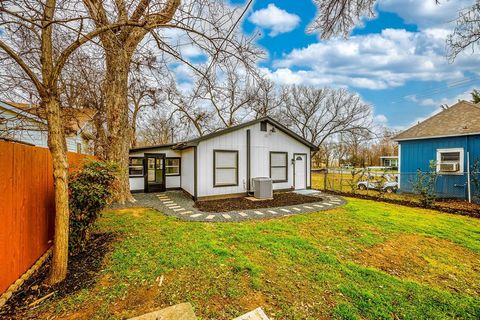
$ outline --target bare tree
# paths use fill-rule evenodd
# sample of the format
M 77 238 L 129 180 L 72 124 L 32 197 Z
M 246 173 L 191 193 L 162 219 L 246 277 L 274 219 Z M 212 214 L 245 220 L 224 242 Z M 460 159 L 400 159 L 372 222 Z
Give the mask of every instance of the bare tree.
M 318 9 L 316 19 L 310 24 L 309 31 L 320 30 L 322 39 L 327 39 L 337 35 L 348 36 L 353 28 L 360 23 L 362 17 L 375 17 L 374 7 L 377 0 L 314 0 L 315 3 Z
M 284 122 L 289 124 L 290 127 L 304 138 L 320 147 L 327 139 L 333 136 L 343 133 L 362 130 L 370 131 L 371 123 L 371 107 L 363 103 L 358 95 L 350 92 L 345 89 L 318 89 L 310 87 L 302 87 L 293 86 L 284 88 L 285 92 L 285 104 L 282 109 L 282 113 L 285 118 Z
M 378 0 L 313 0 L 317 7 L 317 15 L 309 27 L 309 31 L 320 31 L 320 35 L 322 39 L 328 39 L 334 36 L 348 36 L 353 28 L 361 23 L 361 19 L 364 17 L 374 17 L 375 15 L 374 7 Z M 434 2 L 439 5 L 440 0 L 429 0 Z
M 207 103 L 212 106 L 218 120 L 220 124 L 220 128 L 230 127 L 236 125 L 249 115 L 248 107 L 252 100 L 252 96 L 248 93 L 249 81 L 251 81 L 249 71 L 241 68 L 241 65 L 237 61 L 232 62 L 220 63 L 218 67 L 218 72 L 211 72 L 207 81 L 203 82 L 202 87 L 199 92 L 200 98 L 206 100 Z
M 198 136 L 202 136 L 210 131 L 212 121 L 213 117 L 213 113 L 208 111 L 205 107 L 201 105 L 199 96 L 194 93 L 196 92 L 181 93 L 174 81 L 172 81 L 170 86 L 165 89 L 168 102 L 173 107 L 172 116 L 178 115 L 180 122 L 188 128 L 193 127 L 193 128 Z
M 131 141 L 131 147 L 137 147 L 137 125 L 142 111 L 148 108 L 151 111 L 158 106 L 161 98 L 161 90 L 158 88 L 164 85 L 161 81 L 165 76 L 166 72 L 161 65 L 157 64 L 154 56 L 152 52 L 148 52 L 146 56 L 141 56 L 133 60 L 133 69 L 131 67 L 128 91 L 128 98 L 130 109 Z
M 103 89 L 104 70 L 103 61 L 103 54 L 98 54 L 98 50 L 94 48 L 88 48 L 94 50 L 78 50 L 72 56 L 60 81 L 61 85 L 61 95 L 63 103 L 68 106 L 77 109 L 84 109 L 90 111 L 93 115 L 91 132 L 82 132 L 83 137 L 88 143 L 91 150 L 96 157 L 100 159 L 105 159 L 106 146 L 105 107 L 105 97 Z
M 127 96 L 129 67 L 133 54 L 148 33 L 152 36 L 159 49 L 179 62 L 185 64 L 198 71 L 202 71 L 182 56 L 180 47 L 166 36 L 162 30 L 173 29 L 186 33 L 192 44 L 202 48 L 205 53 L 212 58 L 210 64 L 229 55 L 234 56 L 244 61 L 248 60 L 248 53 L 242 50 L 243 45 L 251 41 L 239 37 L 237 42 L 231 35 L 237 28 L 238 21 L 245 14 L 246 9 L 239 14 L 237 10 L 233 10 L 223 1 L 211 1 L 198 0 L 181 3 L 181 0 L 143 0 L 139 1 L 127 0 L 103 1 L 83 0 L 88 9 L 97 29 L 115 23 L 128 22 L 130 26 L 99 35 L 101 42 L 106 54 L 106 84 L 105 89 L 109 147 L 106 157 L 120 164 L 121 172 L 119 178 L 120 182 L 116 197 L 119 202 L 133 199 L 129 190 L 128 171 L 128 152 L 132 127 L 128 125 L 129 113 Z M 253 2 L 249 1 L 247 7 Z M 155 31 L 160 28 L 160 32 Z
M 176 119 L 157 109 L 146 116 L 144 120 L 139 123 L 138 136 L 138 145 L 156 145 L 172 143 L 181 141 L 183 136 L 181 133 L 181 124 Z
M 475 4 L 470 7 L 459 12 L 459 16 L 456 22 L 456 26 L 452 34 L 447 38 L 448 58 L 452 61 L 462 52 L 469 48 L 474 52 L 479 45 L 480 35 L 480 0 L 477 0 Z
M 258 77 L 252 86 L 250 86 L 248 94 L 250 97 L 250 106 L 253 112 L 256 119 L 267 116 L 271 116 L 275 117 L 283 103 L 282 91 L 278 89 L 274 82 L 264 77 Z
M 62 119 L 62 113 L 60 101 L 59 82 L 60 76 L 68 60 L 73 52 L 81 46 L 107 30 L 120 27 L 123 23 L 104 26 L 92 31 L 88 30 L 84 21 L 76 7 L 77 3 L 69 2 L 58 2 L 54 0 L 41 0 L 9 1 L 5 0 L 0 3 L 0 23 L 2 30 L 0 37 L 0 51 L 2 55 L 2 60 L 8 60 L 12 68 L 21 71 L 21 81 L 28 81 L 34 89 L 39 101 L 39 106 L 46 114 L 48 134 L 48 144 L 52 157 L 55 188 L 55 228 L 52 264 L 48 281 L 51 285 L 65 279 L 67 270 L 68 256 L 68 239 L 69 217 L 68 194 L 68 164 L 66 152 L 65 134 Z M 14 81 L 17 73 L 1 75 L 7 81 Z

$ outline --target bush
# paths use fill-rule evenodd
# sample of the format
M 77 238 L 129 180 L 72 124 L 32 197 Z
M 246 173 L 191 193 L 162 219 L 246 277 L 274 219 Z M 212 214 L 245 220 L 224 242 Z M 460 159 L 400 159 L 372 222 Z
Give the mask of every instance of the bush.
M 115 164 L 95 160 L 91 160 L 86 163 L 82 169 L 74 172 L 69 179 L 69 204 L 70 214 L 69 237 L 69 251 L 72 256 L 84 250 L 86 243 L 89 239 L 91 229 L 100 214 L 101 210 L 105 208 L 112 193 L 112 185 L 115 179 L 115 175 L 118 169 Z
M 429 164 L 429 172 L 425 173 L 419 169 L 417 172 L 417 176 L 415 181 L 413 181 L 413 190 L 416 194 L 420 195 L 420 201 L 423 206 L 426 207 L 433 205 L 436 199 L 436 183 L 438 174 L 436 170 L 437 164 L 433 159 Z

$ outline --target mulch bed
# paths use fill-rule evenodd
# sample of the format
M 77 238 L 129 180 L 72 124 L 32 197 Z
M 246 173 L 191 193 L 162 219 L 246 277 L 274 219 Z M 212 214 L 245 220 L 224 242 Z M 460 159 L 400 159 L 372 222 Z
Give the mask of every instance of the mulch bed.
M 194 206 L 197 209 L 204 212 L 224 212 L 242 210 L 249 210 L 256 209 L 277 207 L 297 205 L 307 203 L 319 202 L 323 200 L 318 197 L 307 196 L 291 192 L 283 192 L 281 193 L 275 193 L 272 200 L 253 201 L 245 198 L 234 198 L 217 200 L 197 201 Z
M 94 285 L 102 266 L 103 260 L 107 253 L 111 251 L 112 244 L 116 239 L 115 234 L 111 233 L 97 233 L 92 235 L 91 239 L 88 243 L 85 251 L 75 256 L 69 257 L 69 261 L 67 278 L 63 281 L 53 286 L 48 286 L 43 283 L 49 275 L 50 261 L 48 261 L 24 283 L 20 290 L 14 293 L 3 308 L 0 309 L 0 318 L 11 319 L 24 319 L 23 312 L 35 307 L 29 305 L 42 298 L 52 293 L 54 293 L 42 303 L 52 298 L 58 299 Z
M 437 199 L 434 205 L 426 208 L 430 209 L 440 211 L 453 214 L 456 214 L 480 218 L 480 205 L 475 203 L 468 203 L 467 201 L 452 199 Z M 371 200 L 395 204 L 399 204 L 405 206 L 417 208 L 425 208 L 425 206 L 421 205 L 419 202 L 406 200 L 393 199 L 382 197 L 344 192 L 332 191 L 328 191 L 328 193 L 362 199 Z

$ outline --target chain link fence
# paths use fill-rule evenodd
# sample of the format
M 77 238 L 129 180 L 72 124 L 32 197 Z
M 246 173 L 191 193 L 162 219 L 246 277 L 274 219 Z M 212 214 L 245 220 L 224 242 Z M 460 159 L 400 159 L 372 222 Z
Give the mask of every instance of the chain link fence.
M 470 200 L 477 202 L 479 198 L 478 192 L 479 188 L 479 173 L 469 173 L 463 172 L 452 174 L 444 174 L 424 172 L 406 172 L 398 173 L 397 171 L 365 168 L 346 169 L 342 168 L 329 168 L 327 169 L 320 169 L 312 171 L 312 186 L 316 189 L 327 191 L 350 194 L 356 194 L 405 200 L 414 200 L 420 197 L 423 192 L 432 192 L 436 198 Z M 431 183 L 430 188 L 428 185 L 431 178 Z

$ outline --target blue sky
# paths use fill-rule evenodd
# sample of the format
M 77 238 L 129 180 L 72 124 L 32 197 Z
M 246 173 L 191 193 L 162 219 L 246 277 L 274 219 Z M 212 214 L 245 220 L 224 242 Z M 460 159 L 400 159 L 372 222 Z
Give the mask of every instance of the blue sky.
M 307 26 L 315 18 L 316 8 L 310 0 L 296 1 L 287 0 L 275 1 L 257 0 L 244 21 L 242 27 L 246 33 L 262 32 L 258 42 L 267 52 L 268 56 L 260 65 L 271 78 L 279 84 L 300 84 L 321 87 L 347 87 L 361 95 L 364 101 L 370 103 L 374 108 L 377 120 L 392 128 L 402 129 L 438 111 L 441 104 L 446 103 L 451 104 L 462 98 L 469 98 L 468 92 L 475 88 L 480 88 L 480 55 L 468 53 L 461 56 L 453 63 L 449 63 L 445 56 L 445 39 L 453 27 L 452 21 L 457 15 L 458 10 L 472 4 L 473 0 L 450 0 L 437 7 L 432 0 L 379 0 L 376 7 L 377 17 L 354 29 L 350 38 L 321 41 L 316 33 L 306 33 Z M 233 1 L 240 4 L 245 1 Z

